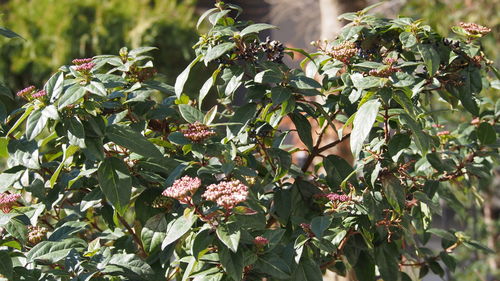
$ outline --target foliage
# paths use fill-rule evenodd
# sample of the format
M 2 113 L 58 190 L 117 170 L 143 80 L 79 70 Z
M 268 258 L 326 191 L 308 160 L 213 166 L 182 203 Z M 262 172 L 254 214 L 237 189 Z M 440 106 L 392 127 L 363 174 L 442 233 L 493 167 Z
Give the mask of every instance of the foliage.
M 197 37 L 194 24 L 194 1 L 158 0 L 120 0 L 104 1 L 88 0 L 78 1 L 64 0 L 55 2 L 51 0 L 36 0 L 32 1 L 10 0 L 1 5 L 3 24 L 14 29 L 27 40 L 1 41 L 0 55 L 2 59 L 0 66 L 1 77 L 13 88 L 25 87 L 31 83 L 40 84 L 61 65 L 69 63 L 74 57 L 87 57 L 95 54 L 116 53 L 123 45 L 135 48 L 145 45 L 158 47 L 163 51 L 150 54 L 154 57 L 159 72 L 165 75 L 166 82 L 173 82 L 176 76 L 192 57 L 190 46 L 195 43 Z
M 334 42 L 317 42 L 318 52 L 310 54 L 296 49 L 286 51 L 278 41 L 260 41 L 257 33 L 274 26 L 237 21 L 239 7 L 219 2 L 199 20 L 208 20 L 214 27 L 195 44 L 196 57 L 178 77 L 173 87 L 153 80 L 152 63 L 147 55 L 154 48 L 122 49 L 118 56 L 98 56 L 61 67 L 38 92 L 30 88 L 20 94 L 28 103 L 11 113 L 2 126 L 0 155 L 8 158 L 9 168 L 0 175 L 3 183 L 0 253 L 3 259 L 0 273 L 10 279 L 161 280 L 278 280 L 322 280 L 322 271 L 332 270 L 342 275 L 353 271 L 358 280 L 412 280 L 432 272 L 443 276 L 443 264 L 452 271 L 457 265 L 452 251 L 463 246 L 491 251 L 461 231 L 432 228 L 432 219 L 440 214 L 439 200 L 443 200 L 464 216 L 462 198 L 471 193 L 480 198 L 482 189 L 491 179 L 491 168 L 498 164 L 498 122 L 500 106 L 479 95 L 484 88 L 498 88 L 499 80 L 488 76 L 488 72 L 498 73 L 483 55 L 475 37 L 459 28 L 454 28 L 465 38 L 444 38 L 419 21 L 403 18 L 388 20 L 367 15 L 368 9 L 342 16 L 351 22 Z M 190 84 L 190 69 L 201 64 L 217 68 L 193 100 L 185 94 L 184 86 Z M 444 131 L 441 116 L 447 111 L 467 113 L 470 121 Z M 281 59 L 292 51 L 305 54 L 304 70 L 288 68 Z M 352 165 L 329 150 L 342 142 L 350 142 L 355 159 Z M 216 89 L 218 103 L 206 112 L 203 104 L 210 89 Z M 436 251 L 428 247 L 430 237 L 440 237 L 443 248 Z M 297 134 L 304 146 L 286 145 L 287 135 Z M 320 141 L 332 130 L 340 139 L 326 144 Z M 307 156 L 303 164 L 292 160 L 293 155 L 305 152 Z M 160 102 L 150 96 L 157 90 L 169 96 Z M 284 128 L 288 116 L 297 129 Z

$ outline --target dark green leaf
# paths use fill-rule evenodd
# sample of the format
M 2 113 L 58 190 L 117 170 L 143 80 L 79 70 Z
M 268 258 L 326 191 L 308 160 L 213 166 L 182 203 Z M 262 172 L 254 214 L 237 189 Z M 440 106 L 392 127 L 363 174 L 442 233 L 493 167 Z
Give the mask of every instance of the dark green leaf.
M 151 253 L 161 246 L 162 243 L 166 236 L 167 227 L 168 225 L 164 214 L 160 213 L 150 218 L 146 223 L 143 228 L 141 232 L 141 239 L 143 243 L 146 252 Z
M 403 32 L 399 35 L 399 39 L 403 45 L 404 48 L 410 48 L 414 46 L 417 42 L 417 40 L 414 34 L 410 32 Z
M 162 156 L 162 154 L 154 144 L 150 142 L 141 134 L 133 130 L 132 128 L 115 124 L 107 127 L 106 136 L 112 141 L 118 145 L 123 146 L 127 148 L 136 153 L 145 157 L 157 158 Z
M 218 237 L 220 241 L 226 245 L 230 250 L 236 253 L 238 249 L 241 233 L 239 227 L 236 223 L 230 223 L 228 224 L 224 224 L 219 226 L 216 231 Z
M 231 42 L 227 42 L 218 45 L 214 47 L 208 49 L 207 53 L 205 55 L 204 60 L 205 64 L 207 64 L 212 61 L 220 57 L 232 49 L 236 46 L 236 44 Z
M 140 258 L 133 254 L 120 254 L 113 254 L 110 259 L 108 263 L 101 272 L 105 273 L 109 273 L 118 274 L 122 276 L 129 277 L 124 280 L 149 280 L 154 273 L 153 268 Z
M 440 64 L 440 57 L 438 53 L 432 46 L 433 45 L 422 44 L 418 44 L 417 47 L 420 53 L 428 71 L 430 76 L 432 76 L 436 73 L 439 68 Z
M 234 281 L 238 281 L 242 280 L 243 270 L 244 268 L 243 257 L 241 253 L 234 253 L 227 248 L 222 246 L 219 250 L 219 255 L 220 261 L 227 275 L 231 277 Z
M 399 213 L 401 213 L 405 206 L 405 197 L 406 199 L 405 193 L 404 186 L 402 186 L 397 178 L 393 176 L 382 177 L 382 182 L 384 193 L 390 205 Z
M 180 98 L 184 88 L 184 86 L 189 76 L 190 71 L 193 66 L 202 58 L 201 54 L 200 56 L 196 57 L 186 68 L 177 78 L 174 86 L 175 92 L 177 98 Z
M 240 36 L 243 37 L 249 34 L 253 33 L 257 33 L 261 31 L 269 29 L 273 29 L 277 28 L 276 26 L 268 24 L 263 23 L 259 23 L 257 24 L 253 24 L 245 28 L 240 32 Z
M 402 123 L 407 125 L 411 130 L 415 142 L 417 146 L 422 153 L 422 155 L 425 155 L 429 149 L 430 144 L 427 136 L 423 131 L 419 123 L 416 122 L 413 118 L 408 115 L 404 114 L 400 114 L 400 119 Z
M 48 119 L 43 113 L 42 115 L 42 109 L 37 109 L 32 112 L 29 116 L 27 120 L 26 129 L 26 137 L 28 140 L 32 140 L 40 134 L 46 126 Z
M 483 122 L 478 126 L 477 131 L 477 135 L 479 140 L 482 145 L 487 145 L 495 143 L 497 139 L 497 136 L 494 128 L 490 124 L 486 122 Z
M 309 258 L 303 258 L 293 274 L 293 280 L 296 281 L 322 281 L 323 279 L 322 273 L 318 263 L 313 260 Z
M 76 238 L 72 238 L 70 239 L 66 239 L 62 241 L 43 241 L 36 245 L 29 251 L 27 255 L 27 259 L 29 262 L 40 261 L 52 263 L 55 263 L 65 258 L 69 253 L 72 249 L 81 250 L 88 245 L 83 240 Z
M 263 273 L 268 274 L 278 279 L 285 279 L 290 278 L 291 271 L 289 267 L 285 261 L 275 254 L 268 254 L 263 256 L 259 256 L 259 257 L 255 265 L 256 270 Z
M 404 134 L 395 134 L 390 140 L 388 144 L 388 149 L 389 153 L 391 156 L 395 156 L 398 152 L 410 146 L 411 141 L 408 135 Z
M 201 123 L 203 123 L 204 119 L 204 115 L 202 112 L 195 108 L 189 105 L 185 104 L 181 104 L 178 106 L 181 116 L 189 123 L 194 123 L 197 121 Z
M 191 229 L 191 227 L 197 219 L 196 215 L 189 209 L 186 209 L 184 214 L 176 219 L 169 223 L 169 225 L 165 239 L 163 240 L 161 248 L 163 249 L 172 243 L 179 239 Z
M 319 238 L 323 237 L 324 232 L 328 229 L 332 222 L 332 218 L 327 216 L 322 216 L 318 217 L 315 217 L 311 222 L 311 229 L 315 236 Z
M 75 84 L 70 87 L 64 91 L 63 95 L 59 98 L 58 104 L 58 108 L 59 110 L 67 106 L 76 102 L 84 96 L 86 92 L 84 88 L 78 84 Z
M 1 35 L 8 38 L 14 38 L 19 37 L 17 38 L 22 38 L 21 36 L 14 32 L 6 28 L 2 27 L 0 27 L 0 35 Z
M 44 90 L 47 92 L 47 96 L 50 97 L 50 100 L 52 103 L 56 101 L 62 93 L 63 91 L 64 73 L 62 72 L 57 72 L 50 78 L 44 86 Z
M 99 185 L 106 198 L 114 207 L 119 214 L 123 215 L 130 201 L 131 196 L 132 182 L 127 165 L 121 160 L 117 158 L 111 157 L 106 159 L 99 165 L 98 172 Z
M 0 260 L 3 262 L 0 262 L 0 275 L 1 275 L 9 280 L 14 280 L 13 277 L 13 265 L 12 260 L 8 252 L 4 251 L 0 251 Z
M 313 144 L 312 134 L 311 131 L 312 129 L 308 119 L 301 114 L 297 112 L 296 112 L 289 114 L 290 117 L 295 126 L 299 136 L 301 140 L 308 148 L 311 152 L 314 149 Z
M 73 234 L 78 232 L 84 230 L 88 224 L 89 223 L 77 221 L 69 221 L 67 222 L 66 222 L 62 225 L 56 228 L 52 234 L 48 237 L 48 241 L 59 241 L 68 238 Z

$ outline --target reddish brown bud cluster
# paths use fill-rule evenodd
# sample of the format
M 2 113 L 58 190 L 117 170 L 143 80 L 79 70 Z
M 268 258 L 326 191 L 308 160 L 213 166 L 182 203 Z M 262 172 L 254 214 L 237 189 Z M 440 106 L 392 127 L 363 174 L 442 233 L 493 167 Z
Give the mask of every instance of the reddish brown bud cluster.
M 81 72 L 87 73 L 97 64 L 90 62 L 88 63 L 86 63 L 75 66 L 75 70 Z
M 185 137 L 189 139 L 193 142 L 202 142 L 207 139 L 215 135 L 216 133 L 212 130 L 210 130 L 208 126 L 197 121 L 198 122 L 196 122 L 192 124 L 188 124 L 188 128 L 181 131 Z
M 0 193 L 0 210 L 1 210 L 5 213 L 9 213 L 12 209 L 12 207 L 15 203 L 21 196 L 20 194 L 14 194 Z
M 140 68 L 134 65 L 133 65 L 128 72 L 126 72 L 127 79 L 131 82 L 135 83 L 136 82 L 143 82 L 149 80 L 157 74 L 157 70 L 154 68 L 150 67 L 144 68 Z
M 91 58 L 82 58 L 80 59 L 73 59 L 72 62 L 74 65 L 80 65 L 92 62 L 93 59 Z
M 475 23 L 468 23 L 460 22 L 459 25 L 462 28 L 468 33 L 474 35 L 485 35 L 492 31 L 491 30 L 491 29 L 477 24 Z
M 28 241 L 32 244 L 36 244 L 43 240 L 45 237 L 48 230 L 44 227 L 36 226 L 28 226 Z
M 384 77 L 384 78 L 388 77 L 394 73 L 400 71 L 400 69 L 392 66 L 388 66 L 381 69 L 373 69 L 369 71 L 369 75 L 371 76 L 380 77 Z
M 354 43 L 352 42 L 347 41 L 335 46 L 330 47 L 330 49 L 326 51 L 327 55 L 331 56 L 331 57 L 344 63 L 347 64 L 349 63 L 350 59 L 358 53 L 358 49 Z
M 303 229 L 303 230 L 310 238 L 315 237 L 315 235 L 312 231 L 311 229 L 311 225 L 306 223 L 302 223 L 298 225 Z

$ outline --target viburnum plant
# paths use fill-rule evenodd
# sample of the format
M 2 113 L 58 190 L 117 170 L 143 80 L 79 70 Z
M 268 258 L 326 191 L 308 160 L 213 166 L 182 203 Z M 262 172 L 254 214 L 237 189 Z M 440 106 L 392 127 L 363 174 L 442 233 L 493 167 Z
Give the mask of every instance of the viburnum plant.
M 241 8 L 218 1 L 215 8 L 208 10 L 199 20 L 207 19 L 213 26 L 194 47 L 197 57 L 178 77 L 174 87 L 155 81 L 153 64 L 147 54 L 155 48 L 121 49 L 119 55 L 77 59 L 54 74 L 43 87 L 32 86 L 17 93 L 25 103 L 2 122 L 1 155 L 7 159 L 7 168 L 1 175 L 0 274 L 11 280 L 321 280 L 326 269 L 361 280 L 410 280 L 425 276 L 430 270 L 443 276 L 443 265 L 452 271 L 458 265 L 452 251 L 463 246 L 492 251 L 458 230 L 433 228 L 432 219 L 441 213 L 441 200 L 460 210 L 461 199 L 473 194 L 477 200 L 490 181 L 492 167 L 498 164 L 498 140 L 500 105 L 479 94 L 499 86 L 498 73 L 483 54 L 478 41 L 489 29 L 471 23 L 454 27 L 459 37 L 445 39 L 420 22 L 408 18 L 384 19 L 366 14 L 369 9 L 341 16 L 350 22 L 335 40 L 315 42 L 317 53 L 285 48 L 279 41 L 261 41 L 257 33 L 274 26 L 237 21 Z M 201 63 L 214 72 L 198 93 L 183 93 L 191 69 Z M 289 68 L 282 58 L 295 52 L 304 55 L 304 70 Z M 353 164 L 330 151 L 335 146 L 348 142 L 354 156 Z M 459 112 L 463 122 L 457 126 L 446 124 L 445 115 Z M 428 243 L 433 236 L 440 238 L 442 248 L 429 248 Z M 297 135 L 303 146 L 288 142 L 288 135 Z M 295 129 L 282 125 L 291 119 Z M 294 154 L 306 155 L 300 160 Z

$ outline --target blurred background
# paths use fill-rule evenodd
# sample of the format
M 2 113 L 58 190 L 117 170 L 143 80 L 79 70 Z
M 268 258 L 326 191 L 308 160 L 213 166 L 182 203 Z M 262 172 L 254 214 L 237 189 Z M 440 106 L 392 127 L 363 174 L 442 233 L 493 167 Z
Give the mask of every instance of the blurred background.
M 0 37 L 0 83 L 4 84 L 14 92 L 32 84 L 41 87 L 45 81 L 59 66 L 70 63 L 72 59 L 104 54 L 117 54 L 121 47 L 155 46 L 160 50 L 153 52 L 155 66 L 161 74 L 159 78 L 170 84 L 174 83 L 176 77 L 193 58 L 192 46 L 197 42 L 198 34 L 206 29 L 203 25 L 199 31 L 195 28 L 197 19 L 203 11 L 213 6 L 215 0 L 0 0 L 0 24 L 20 34 L 25 40 L 18 39 L 8 40 Z M 371 0 L 227 0 L 243 7 L 242 19 L 270 23 L 280 27 L 268 34 L 273 39 L 282 41 L 289 47 L 302 48 L 311 51 L 309 43 L 314 40 L 333 38 L 345 23 L 337 21 L 337 16 L 346 12 L 359 10 L 377 1 Z M 423 20 L 444 35 L 451 35 L 450 27 L 461 22 L 473 22 L 492 28 L 492 32 L 482 41 L 487 55 L 500 67 L 499 45 L 500 41 L 500 0 L 389 0 L 373 11 L 388 17 L 405 16 Z M 499 203 L 500 170 L 495 179 L 485 183 L 481 190 L 485 199 L 484 208 L 480 208 L 467 198 L 459 198 L 469 212 L 455 212 L 447 207 L 442 219 L 437 221 L 441 226 L 464 230 L 493 249 L 499 249 Z M 498 272 L 499 256 L 485 254 L 462 248 L 457 254 L 460 261 L 452 278 L 449 272 L 445 273 L 445 280 L 496 280 L 493 272 Z M 194 68 L 188 91 L 197 91 L 207 78 L 208 72 Z M 498 93 L 488 94 L 490 98 L 497 99 Z M 425 280 L 441 280 L 431 276 Z M 452 118 L 451 122 L 461 122 Z

